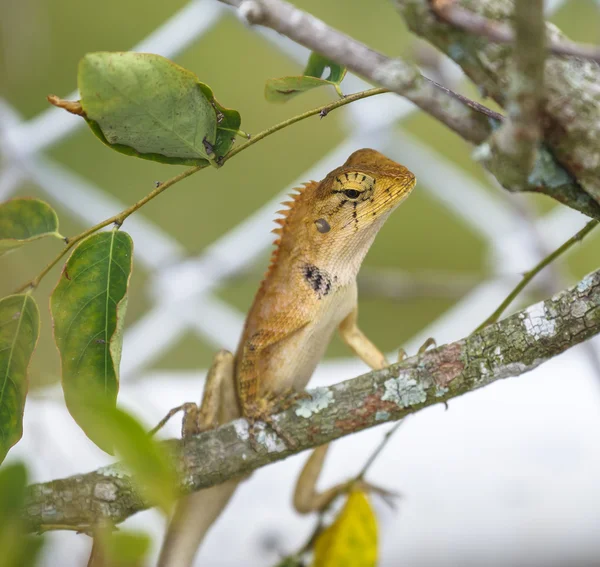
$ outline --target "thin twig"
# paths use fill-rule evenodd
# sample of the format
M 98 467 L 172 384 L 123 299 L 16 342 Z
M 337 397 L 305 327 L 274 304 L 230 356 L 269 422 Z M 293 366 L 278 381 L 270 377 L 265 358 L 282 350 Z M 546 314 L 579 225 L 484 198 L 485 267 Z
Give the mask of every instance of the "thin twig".
M 192 167 L 162 183 L 158 184 L 156 188 L 134 204 L 115 215 L 106 219 L 77 235 L 66 239 L 66 245 L 56 257 L 34 278 L 17 289 L 15 293 L 34 290 L 51 269 L 60 261 L 75 244 L 101 229 L 113 223 L 120 228 L 126 218 L 166 190 L 182 180 L 207 167 L 208 163 Z M 262 139 L 280 130 L 305 119 L 322 113 L 326 114 L 338 108 L 359 100 L 387 92 L 385 88 L 373 88 L 347 96 L 343 99 L 321 106 L 288 119 L 265 130 L 254 136 L 245 143 L 232 150 L 221 161 L 221 165 Z
M 16 290 L 16 293 L 26 290 L 31 290 L 35 289 L 43 278 L 60 260 L 76 244 L 83 239 L 103 228 L 114 223 L 118 226 L 122 225 L 123 221 L 134 212 L 153 199 L 170 187 L 200 170 L 208 166 L 206 165 L 198 165 L 190 168 L 178 175 L 161 184 L 143 198 L 119 213 L 97 224 L 77 235 L 67 239 L 66 245 L 58 255 L 51 261 L 47 265 L 36 277 Z
M 589 222 L 578 232 L 570 238 L 559 247 L 543 259 L 531 270 L 525 273 L 522 279 L 515 287 L 494 312 L 481 324 L 476 328 L 474 332 L 478 332 L 485 327 L 496 322 L 505 310 L 536 275 L 545 267 L 551 263 L 572 247 L 575 243 L 579 242 L 600 223 L 600 221 L 595 219 Z
M 391 438 L 394 434 L 403 424 L 405 420 L 402 420 L 397 423 L 388 431 L 387 431 L 379 445 L 376 448 L 366 462 L 361 470 L 355 478 L 356 482 L 357 481 L 363 480 L 370 467 L 385 447 Z
M 432 9 L 441 19 L 454 26 L 474 34 L 485 37 L 496 43 L 508 44 L 514 42 L 515 36 L 513 30 L 509 25 L 492 20 L 471 11 L 459 5 L 456 0 L 431 0 Z M 570 42 L 558 42 L 554 41 L 548 45 L 548 51 L 554 55 L 576 57 L 600 62 L 600 46 Z

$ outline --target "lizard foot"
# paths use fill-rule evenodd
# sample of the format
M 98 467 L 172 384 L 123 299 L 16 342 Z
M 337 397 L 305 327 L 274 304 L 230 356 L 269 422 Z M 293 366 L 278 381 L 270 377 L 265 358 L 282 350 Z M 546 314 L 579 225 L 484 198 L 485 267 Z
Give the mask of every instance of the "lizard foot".
M 428 348 L 433 346 L 435 348 L 437 345 L 436 341 L 430 336 L 420 347 L 417 352 L 417 356 L 421 356 L 426 352 Z M 401 362 L 405 360 L 408 356 L 406 352 L 403 348 L 399 348 L 397 362 Z
M 284 442 L 288 448 L 294 448 L 297 444 L 287 433 L 280 428 L 278 424 L 273 418 L 273 414 L 279 413 L 289 408 L 299 399 L 310 395 L 305 392 L 297 392 L 293 390 L 289 390 L 283 393 L 270 395 L 245 406 L 243 412 L 244 416 L 249 424 L 250 441 L 255 451 L 258 450 L 258 444 L 256 440 L 256 433 L 255 426 L 257 422 L 262 422 L 268 425 Z
M 200 423 L 202 422 L 200 409 L 196 403 L 191 402 L 187 402 L 170 410 L 166 415 L 149 433 L 150 437 L 158 432 L 172 417 L 181 411 L 184 413 L 182 420 L 181 435 L 184 438 L 201 433 L 213 427 L 209 426 L 204 426 Z
M 369 493 L 377 494 L 390 508 L 394 509 L 396 499 L 400 499 L 402 495 L 399 492 L 386 489 L 382 487 L 375 485 L 363 480 L 359 480 L 351 484 L 359 489 Z

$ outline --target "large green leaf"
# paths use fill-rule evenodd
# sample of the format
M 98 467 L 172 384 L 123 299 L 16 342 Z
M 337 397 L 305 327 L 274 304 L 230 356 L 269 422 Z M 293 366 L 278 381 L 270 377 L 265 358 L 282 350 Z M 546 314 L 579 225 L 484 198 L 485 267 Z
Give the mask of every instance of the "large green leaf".
M 121 153 L 170 164 L 199 165 L 218 159 L 226 154 L 233 142 L 231 134 L 224 130 L 219 133 L 219 127 L 238 130 L 241 120 L 238 111 L 223 108 L 216 100 L 210 87 L 200 82 L 195 74 L 158 55 L 132 52 L 97 52 L 88 54 L 79 62 L 78 83 L 81 95 L 81 105 L 92 131 L 105 143 Z M 219 121 L 220 116 L 225 117 L 225 124 Z
M 58 231 L 58 218 L 54 210 L 46 203 L 38 199 L 26 198 L 17 198 L 0 204 L 0 255 L 8 251 L 16 248 L 30 241 L 47 236 L 55 236 L 62 238 Z
M 341 96 L 339 85 L 345 76 L 346 72 L 346 68 L 335 63 L 317 53 L 311 53 L 309 60 L 302 76 L 291 76 L 271 79 L 267 80 L 265 87 L 265 97 L 269 102 L 280 103 L 286 102 L 295 96 L 312 89 L 323 86 L 333 86 Z M 329 74 L 327 78 L 321 78 L 326 68 L 330 70 Z
M 0 470 L 0 567 L 29 567 L 35 565 L 35 559 L 44 541 L 39 537 L 34 538 L 27 536 L 23 520 L 23 511 L 25 503 L 27 476 L 25 467 L 20 462 L 3 466 Z
M 127 295 L 132 266 L 132 240 L 126 232 L 114 230 L 89 236 L 77 246 L 67 261 L 56 287 L 51 296 L 51 310 L 54 326 L 54 336 L 60 354 L 62 370 L 62 381 L 66 404 L 71 414 L 87 435 L 105 451 L 112 452 L 112 447 L 103 443 L 96 433 L 98 413 L 90 410 L 97 405 L 102 408 L 115 406 L 118 392 L 123 323 L 127 304 Z
M 142 494 L 155 505 L 159 506 L 166 514 L 170 513 L 173 504 L 179 495 L 177 485 L 177 478 L 168 455 L 163 446 L 156 442 L 136 419 L 118 407 L 103 407 L 98 404 L 90 407 L 90 412 L 95 414 L 95 436 L 103 446 L 112 446 L 132 474 Z
M 34 300 L 29 294 L 9 296 L 0 300 L 0 462 L 3 461 L 9 449 L 21 438 L 23 430 L 22 425 L 23 413 L 28 386 L 27 375 L 27 369 L 39 335 L 39 313 L 38 308 Z

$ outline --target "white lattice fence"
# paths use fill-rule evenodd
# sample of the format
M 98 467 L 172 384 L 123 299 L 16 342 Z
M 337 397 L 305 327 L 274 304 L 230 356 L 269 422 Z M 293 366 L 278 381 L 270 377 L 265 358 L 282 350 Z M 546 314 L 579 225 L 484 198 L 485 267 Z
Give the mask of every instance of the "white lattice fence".
M 600 556 L 600 549 L 591 536 L 591 526 L 600 524 L 600 512 L 583 501 L 583 494 L 600 496 L 592 475 L 600 473 L 600 459 L 582 430 L 599 427 L 589 347 L 580 347 L 515 384 L 503 385 L 456 402 L 448 414 L 436 409 L 425 412 L 428 417 L 407 423 L 401 440 L 391 446 L 375 472 L 383 483 L 399 486 L 409 499 L 398 516 L 382 510 L 384 564 L 394 564 L 394 558 L 403 557 L 403 564 L 417 565 L 434 555 L 439 565 L 452 565 L 451 556 L 474 539 L 495 536 L 485 544 L 501 550 L 504 541 L 514 536 L 515 514 L 496 493 L 474 500 L 468 494 L 513 486 L 511 471 L 521 471 L 537 499 L 525 506 L 519 528 L 543 514 L 548 503 L 542 497 L 552 491 L 555 505 L 564 507 L 564 523 L 555 515 L 539 533 L 540 541 L 560 532 L 567 522 L 577 522 L 587 546 Z M 124 333 L 121 400 L 151 424 L 180 401 L 201 396 L 199 391 L 189 392 L 191 373 L 199 386 L 205 371 L 153 371 L 151 365 L 190 331 L 215 348 L 235 348 L 245 315 L 215 295 L 226 279 L 250 267 L 271 245 L 270 226 L 287 187 L 282 192 L 193 258 L 186 257 L 183 246 L 140 212 L 127 219 L 127 230 L 136 242 L 136 258 L 149 272 L 151 309 Z M 384 94 L 341 109 L 346 127 L 346 138 L 290 185 L 321 178 L 359 147 L 373 147 L 421 172 L 419 178 L 430 195 L 488 243 L 489 261 L 497 273 L 519 274 L 540 259 L 540 243 L 551 250 L 584 225 L 585 218 L 564 206 L 530 224 L 500 191 L 494 194 L 434 150 L 397 127 L 416 109 L 400 97 Z M 46 193 L 49 202 L 61 205 L 86 226 L 122 210 L 126 206 L 76 173 L 46 157 L 43 152 L 81 127 L 84 122 L 53 107 L 24 122 L 5 100 L 0 100 L 1 150 L 5 158 L 0 175 L 0 200 L 8 198 L 25 178 L 33 181 Z M 309 526 L 285 509 L 299 459 L 293 459 L 259 472 L 241 491 L 202 551 L 206 565 L 268 565 L 261 542 L 269 532 L 290 549 L 301 540 L 297 532 Z M 37 480 L 45 480 L 98 466 L 106 461 L 77 428 L 66 413 L 59 390 L 53 387 L 27 401 L 25 439 L 11 452 L 11 458 L 24 457 L 30 462 Z M 191 1 L 133 49 L 174 58 L 216 24 L 227 9 L 214 0 Z M 501 278 L 480 284 L 405 346 L 411 352 L 429 335 L 444 343 L 469 333 L 514 285 L 514 278 Z M 528 447 L 541 452 L 554 434 L 566 445 L 575 439 L 579 457 L 585 460 L 585 474 L 579 467 L 561 481 L 559 493 L 554 495 L 556 458 L 544 454 L 548 467 L 537 472 L 540 458 L 527 454 Z M 365 432 L 352 441 L 342 440 L 327 473 L 329 480 L 341 477 L 372 446 L 379 433 Z M 82 564 L 87 544 L 83 536 L 54 534 L 46 565 Z M 329 383 L 358 374 L 365 368 L 355 358 L 329 360 L 320 366 L 312 383 Z M 590 407 L 562 405 L 560 378 L 566 368 L 581 381 L 582 397 L 589 387 Z M 268 42 L 297 62 L 305 62 L 307 51 L 271 31 L 255 30 Z M 150 512 L 132 519 L 129 524 L 142 525 L 158 536 L 162 526 L 156 514 Z M 351 75 L 343 83 L 347 93 L 363 89 L 366 84 Z M 494 466 L 478 482 L 468 467 Z M 445 477 L 439 479 L 427 464 L 434 456 Z M 439 541 L 445 557 L 436 557 L 429 542 Z M 548 395 L 543 403 L 538 401 L 541 375 Z M 460 72 L 449 62 L 446 74 L 458 79 Z M 529 431 L 529 445 L 521 440 L 520 427 Z M 536 546 L 537 530 L 524 530 Z M 506 467 L 497 467 L 498 454 L 506 457 Z M 510 422 L 502 410 L 502 403 L 511 408 Z M 483 512 L 484 505 L 497 507 L 496 513 Z M 269 507 L 262 498 L 267 489 L 271 495 Z M 518 395 L 522 409 L 509 404 Z M 581 497 L 577 513 L 569 505 Z M 527 475 L 535 468 L 536 486 Z M 564 2 L 554 1 L 547 8 L 556 9 Z M 486 430 L 477 432 L 477 424 L 485 423 Z M 168 260 L 169 271 L 160 270 Z

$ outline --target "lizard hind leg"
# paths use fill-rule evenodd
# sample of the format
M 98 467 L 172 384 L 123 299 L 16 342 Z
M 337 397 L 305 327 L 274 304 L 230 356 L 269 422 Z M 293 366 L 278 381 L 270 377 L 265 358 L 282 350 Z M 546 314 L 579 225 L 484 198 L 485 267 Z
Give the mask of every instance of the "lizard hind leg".
M 233 354 L 225 350 L 221 350 L 215 356 L 212 364 L 208 371 L 203 396 L 200 406 L 193 402 L 187 402 L 170 410 L 167 414 L 151 432 L 152 435 L 162 428 L 170 418 L 180 411 L 184 413 L 181 432 L 182 438 L 197 434 L 212 429 L 225 422 L 238 416 L 232 408 L 237 408 L 233 386 L 234 360 Z M 233 415 L 222 415 L 229 412 Z M 228 403 L 234 405 L 226 407 Z
M 329 445 L 318 446 L 313 452 L 303 467 L 296 484 L 293 499 L 293 506 L 299 514 L 307 514 L 311 512 L 324 512 L 339 495 L 349 492 L 353 487 L 365 492 L 379 495 L 389 506 L 393 507 L 393 500 L 400 496 L 399 493 L 385 489 L 361 479 L 353 479 L 336 485 L 322 492 L 316 491 L 316 485 L 322 469 Z

